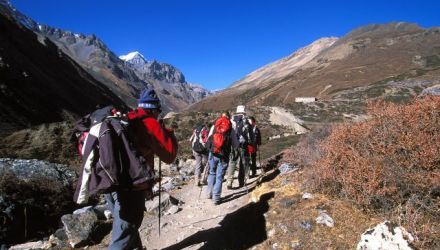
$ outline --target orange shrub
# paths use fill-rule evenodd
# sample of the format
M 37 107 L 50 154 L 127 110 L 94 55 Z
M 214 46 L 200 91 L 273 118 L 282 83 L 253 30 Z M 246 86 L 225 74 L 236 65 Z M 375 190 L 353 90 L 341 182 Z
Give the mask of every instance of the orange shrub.
M 333 127 L 331 135 L 320 144 L 324 156 L 313 164 L 313 172 L 320 174 L 315 176 L 315 186 L 328 193 L 344 197 L 354 201 L 359 204 L 377 211 L 395 212 L 399 214 L 402 223 L 410 226 L 414 231 L 416 227 L 420 230 L 418 223 L 433 217 L 437 222 L 440 218 L 439 212 L 440 200 L 440 96 L 429 96 L 421 99 L 416 99 L 408 105 L 400 105 L 378 101 L 368 104 L 368 113 L 371 119 L 360 123 L 345 123 Z M 416 217 L 412 211 L 416 210 L 418 214 Z M 417 217 L 418 221 L 413 220 Z
M 314 165 L 322 173 L 318 183 L 338 190 L 331 191 L 337 191 L 363 205 L 379 205 L 383 202 L 398 202 L 403 200 L 411 194 L 417 193 L 421 195 L 427 194 L 434 188 L 440 186 L 440 97 L 426 97 L 416 100 L 408 105 L 391 104 L 380 101 L 369 104 L 368 113 L 372 119 L 361 123 L 342 124 L 334 127 L 331 134 L 321 145 L 325 155 Z

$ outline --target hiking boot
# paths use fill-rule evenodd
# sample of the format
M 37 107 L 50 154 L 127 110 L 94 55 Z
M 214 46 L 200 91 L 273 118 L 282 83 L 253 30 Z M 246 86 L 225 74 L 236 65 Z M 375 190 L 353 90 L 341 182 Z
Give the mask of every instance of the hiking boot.
M 218 205 L 222 202 L 219 200 L 214 200 L 213 203 L 214 205 Z
M 232 189 L 232 182 L 230 181 L 228 181 L 227 185 L 227 189 L 230 190 Z

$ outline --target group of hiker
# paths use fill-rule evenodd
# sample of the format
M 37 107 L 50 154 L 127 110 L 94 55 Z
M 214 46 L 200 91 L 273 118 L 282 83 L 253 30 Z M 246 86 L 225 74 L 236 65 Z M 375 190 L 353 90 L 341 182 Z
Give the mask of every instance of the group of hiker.
M 261 144 L 261 134 L 254 117 L 247 117 L 244 105 L 238 105 L 236 111 L 232 118 L 228 112 L 223 112 L 219 118 L 212 124 L 206 123 L 198 124 L 194 129 L 190 140 L 194 157 L 196 162 L 194 172 L 196 186 L 207 184 L 207 188 L 205 193 L 205 197 L 212 200 L 215 205 L 220 204 L 221 200 L 221 193 L 223 180 L 226 173 L 227 189 L 233 189 L 234 174 L 238 168 L 238 187 L 242 187 L 246 184 L 246 180 L 250 177 L 256 176 L 256 164 L 258 148 Z
M 74 198 L 78 204 L 87 204 L 90 196 L 103 193 L 113 217 L 112 236 L 108 249 L 143 249 L 138 229 L 141 225 L 145 209 L 145 199 L 151 199 L 153 195 L 153 187 L 156 182 L 160 182 L 160 162 L 173 163 L 177 155 L 178 145 L 173 129 L 167 128 L 159 117 L 161 111 L 161 103 L 154 89 L 148 88 L 140 93 L 137 108 L 125 114 L 110 106 L 99 109 L 77 121 L 72 137 L 82 158 L 82 170 L 79 177 Z M 207 184 L 206 197 L 212 199 L 215 204 L 219 204 L 221 200 L 221 191 L 224 177 L 227 170 L 227 188 L 231 190 L 234 178 L 234 173 L 238 168 L 238 187 L 244 186 L 248 177 L 256 175 L 256 155 L 261 144 L 261 136 L 254 117 L 246 117 L 245 106 L 240 105 L 231 119 L 229 112 L 224 112 L 213 124 L 205 123 L 195 128 L 190 140 L 196 162 L 195 169 L 195 183 L 200 186 Z M 154 169 L 154 155 L 159 156 L 159 177 Z

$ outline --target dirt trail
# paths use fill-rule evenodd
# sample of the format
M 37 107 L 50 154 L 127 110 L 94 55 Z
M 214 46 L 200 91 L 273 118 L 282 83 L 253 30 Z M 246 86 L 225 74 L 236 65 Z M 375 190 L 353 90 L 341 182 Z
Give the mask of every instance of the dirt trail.
M 144 246 L 150 249 L 228 249 L 247 248 L 264 241 L 266 237 L 266 233 L 263 214 L 266 212 L 263 205 L 256 203 L 248 203 L 251 190 L 248 191 L 246 187 L 229 190 L 225 189 L 227 184 L 223 183 L 222 198 L 222 203 L 218 205 L 214 205 L 212 200 L 204 198 L 204 192 L 199 199 L 200 187 L 194 186 L 192 182 L 179 190 L 173 192 L 172 196 L 184 202 L 182 210 L 175 214 L 169 215 L 163 215 L 161 219 L 161 237 L 158 236 L 158 222 L 157 217 L 150 216 L 146 216 L 140 229 L 140 233 Z M 248 179 L 248 188 L 252 189 L 255 185 L 257 178 Z M 239 185 L 235 179 L 234 186 Z M 203 186 L 203 193 L 207 187 Z

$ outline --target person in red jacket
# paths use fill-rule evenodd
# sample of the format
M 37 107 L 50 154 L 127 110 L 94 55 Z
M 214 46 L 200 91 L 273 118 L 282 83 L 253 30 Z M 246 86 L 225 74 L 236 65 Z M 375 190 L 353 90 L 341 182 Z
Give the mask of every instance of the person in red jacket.
M 172 130 L 165 127 L 162 121 L 158 119 L 161 109 L 160 101 L 153 89 L 145 89 L 140 96 L 138 104 L 138 108 L 128 113 L 127 118 L 131 126 L 132 131 L 135 136 L 135 145 L 145 158 L 147 162 L 150 166 L 154 166 L 154 155 L 157 155 L 160 159 L 166 163 L 172 163 L 176 157 L 178 149 L 177 141 Z M 110 194 L 106 198 L 113 215 L 112 239 L 108 249 L 114 250 L 129 249 L 142 249 L 142 244 L 138 229 L 142 223 L 145 207 L 145 198 L 151 197 L 152 191 L 152 185 L 146 185 L 148 186 L 136 187 L 132 190 L 119 190 Z

